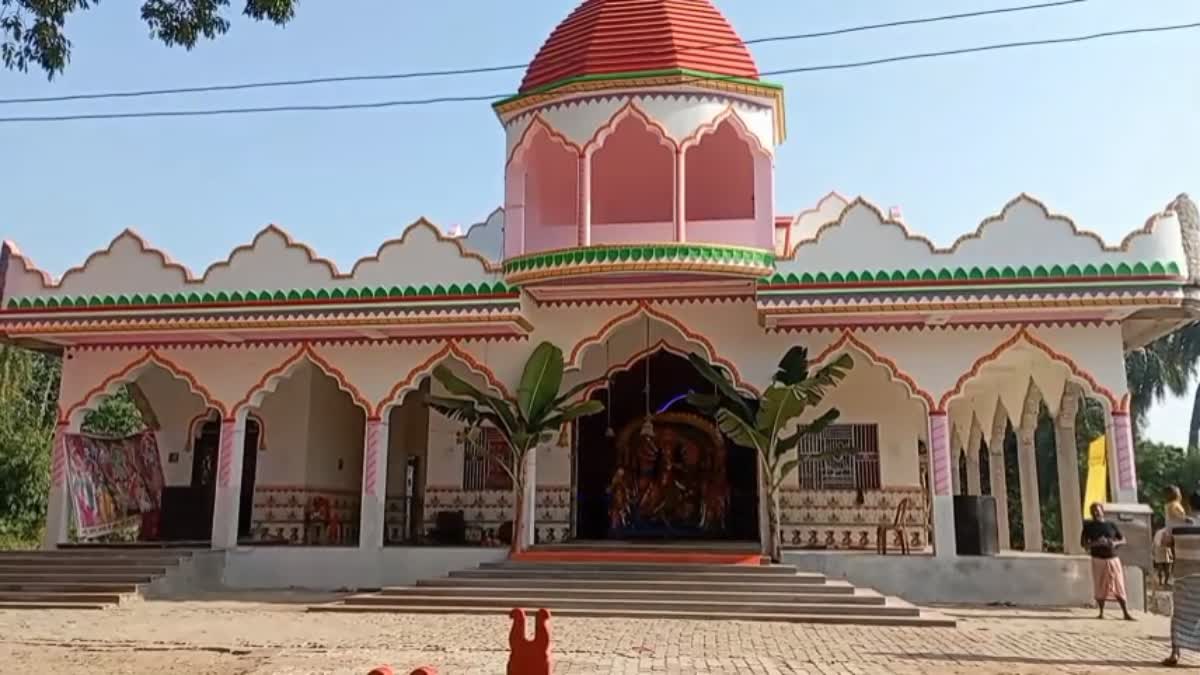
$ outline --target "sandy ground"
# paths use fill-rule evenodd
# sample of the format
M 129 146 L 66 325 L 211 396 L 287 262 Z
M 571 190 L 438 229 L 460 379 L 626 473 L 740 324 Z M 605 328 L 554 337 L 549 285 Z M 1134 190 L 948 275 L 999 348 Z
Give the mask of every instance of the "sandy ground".
M 421 665 L 433 665 L 441 675 L 499 675 L 506 670 L 508 618 L 383 614 L 330 615 L 304 612 L 306 604 L 331 599 L 329 595 L 271 594 L 232 597 L 212 596 L 185 602 L 136 602 L 107 611 L 0 611 L 0 673 L 54 673 L 323 674 L 366 674 L 376 665 L 391 664 L 399 674 Z M 1168 619 L 1141 614 L 1137 623 L 1093 619 L 1094 610 L 1030 610 L 990 608 L 940 608 L 960 619 L 957 629 L 883 628 L 710 621 L 563 619 L 553 621 L 555 675 L 648 673 L 685 674 L 750 673 L 1038 673 L 1175 672 L 1156 665 L 1167 653 Z M 1200 671 L 1200 654 L 1187 664 Z

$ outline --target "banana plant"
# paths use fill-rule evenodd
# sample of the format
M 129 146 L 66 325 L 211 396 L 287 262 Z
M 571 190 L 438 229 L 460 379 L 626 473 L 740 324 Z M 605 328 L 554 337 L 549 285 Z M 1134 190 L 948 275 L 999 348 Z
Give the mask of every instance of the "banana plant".
M 699 373 L 714 386 L 715 394 L 689 394 L 689 403 L 714 416 L 722 432 L 735 444 L 756 450 L 765 492 L 770 539 L 763 542 L 763 551 L 774 563 L 782 562 L 782 533 L 779 511 L 779 494 L 784 482 L 801 462 L 794 453 L 804 436 L 820 433 L 840 417 L 838 409 L 830 409 L 808 423 L 798 422 L 810 409 L 818 406 L 825 396 L 842 381 L 854 364 L 850 355 L 843 355 L 813 373 L 809 373 L 807 349 L 797 346 L 789 349 L 780 362 L 768 388 L 757 398 L 745 396 L 737 390 L 726 374 L 695 353 L 689 355 L 689 360 Z
M 543 342 L 535 348 L 525 365 L 515 400 L 490 394 L 477 388 L 440 364 L 431 374 L 451 396 L 430 396 L 425 400 L 428 407 L 451 419 L 462 422 L 472 429 L 487 426 L 497 429 L 507 443 L 507 452 L 498 458 L 501 467 L 511 479 L 514 491 L 512 553 L 521 553 L 525 536 L 523 512 L 525 488 L 534 477 L 526 475 L 526 458 L 539 446 L 552 442 L 564 425 L 576 419 L 604 411 L 603 403 L 591 400 L 572 403 L 575 398 L 593 383 L 586 381 L 560 394 L 565 366 L 562 350 L 548 342 Z

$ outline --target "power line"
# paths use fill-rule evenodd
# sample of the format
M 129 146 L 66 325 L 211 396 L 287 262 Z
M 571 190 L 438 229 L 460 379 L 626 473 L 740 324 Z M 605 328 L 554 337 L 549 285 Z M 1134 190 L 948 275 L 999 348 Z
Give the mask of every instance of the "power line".
M 501 65 L 452 69 L 443 69 L 382 74 L 351 75 L 171 88 L 75 94 L 56 96 L 0 99 L 0 105 L 22 104 L 144 97 L 319 85 L 325 84 L 416 79 L 461 76 L 521 70 L 527 68 L 528 64 Z M 736 46 L 822 38 L 897 27 L 953 21 L 988 16 L 1040 10 L 1084 3 L 1090 0 L 1058 0 L 1049 2 L 879 23 L 808 33 L 771 36 L 736 42 L 729 41 L 693 46 L 680 51 L 697 51 Z
M 33 116 L 0 117 L 0 123 L 25 123 L 144 118 L 191 117 L 287 112 L 317 112 L 374 109 L 468 102 L 501 100 L 514 94 L 502 94 L 457 96 L 356 103 L 317 105 L 288 105 L 268 107 L 105 113 Z M 948 50 L 908 54 L 863 61 L 788 68 L 764 72 L 761 76 L 775 76 L 861 68 L 885 64 L 937 58 L 975 53 L 1040 46 L 1071 44 L 1115 37 L 1198 29 L 1200 22 L 1183 24 L 1107 31 L 1088 35 L 994 44 Z

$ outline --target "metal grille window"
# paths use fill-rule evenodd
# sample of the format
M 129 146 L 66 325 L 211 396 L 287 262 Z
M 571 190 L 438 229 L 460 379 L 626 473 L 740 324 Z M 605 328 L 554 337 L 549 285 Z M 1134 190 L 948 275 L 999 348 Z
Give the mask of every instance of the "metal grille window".
M 878 426 L 873 424 L 854 424 L 850 425 L 832 425 L 819 434 L 804 437 L 798 446 L 799 460 L 799 484 L 801 489 L 812 490 L 858 490 L 879 489 L 881 485 L 878 440 Z
M 489 490 L 512 490 L 512 480 L 504 470 L 500 462 L 508 451 L 508 444 L 498 430 L 487 427 L 463 434 L 464 460 L 463 489 L 468 491 Z

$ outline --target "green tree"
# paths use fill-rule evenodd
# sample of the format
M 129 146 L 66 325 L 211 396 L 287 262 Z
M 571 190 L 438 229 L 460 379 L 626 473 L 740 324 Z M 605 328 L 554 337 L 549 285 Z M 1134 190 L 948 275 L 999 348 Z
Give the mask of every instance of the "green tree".
M 703 410 L 714 412 L 722 432 L 738 445 L 756 450 L 766 493 L 769 540 L 763 542 L 764 552 L 774 562 L 782 562 L 782 531 L 779 513 L 779 493 L 784 481 L 800 464 L 794 453 L 803 436 L 819 433 L 838 418 L 841 412 L 832 408 L 806 425 L 798 422 L 812 408 L 818 406 L 827 393 L 839 383 L 854 365 L 850 355 L 844 355 L 813 373 L 808 372 L 807 349 L 797 346 L 790 349 L 781 360 L 769 386 L 758 398 L 746 397 L 740 394 L 725 374 L 694 353 L 689 355 L 690 363 L 717 389 L 715 394 L 688 394 L 689 402 Z
M 7 69 L 26 71 L 32 66 L 41 69 L 50 77 L 63 72 L 70 59 L 71 43 L 64 32 L 67 18 L 79 12 L 88 10 L 100 4 L 100 0 L 0 0 L 0 60 Z M 145 0 L 141 5 L 140 13 L 152 36 L 168 46 L 181 46 L 190 50 L 202 39 L 212 39 L 226 33 L 231 25 L 226 15 L 231 0 Z M 286 25 L 293 17 L 297 0 L 246 0 L 241 13 L 257 21 L 268 21 L 277 25 Z
M 445 366 L 435 367 L 433 377 L 450 393 L 449 397 L 429 396 L 426 402 L 429 407 L 452 419 L 464 422 L 471 427 L 492 426 L 506 439 L 508 452 L 500 458 L 500 465 L 512 480 L 514 493 L 512 553 L 520 553 L 524 540 L 523 509 L 525 486 L 533 477 L 527 475 L 527 458 L 538 446 L 552 442 L 564 425 L 578 418 L 603 411 L 603 404 L 592 400 L 571 404 L 572 400 L 593 383 L 585 382 L 560 395 L 565 366 L 562 350 L 550 343 L 544 342 L 536 347 L 524 367 L 516 400 L 490 395 L 458 377 Z

